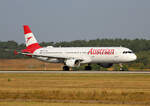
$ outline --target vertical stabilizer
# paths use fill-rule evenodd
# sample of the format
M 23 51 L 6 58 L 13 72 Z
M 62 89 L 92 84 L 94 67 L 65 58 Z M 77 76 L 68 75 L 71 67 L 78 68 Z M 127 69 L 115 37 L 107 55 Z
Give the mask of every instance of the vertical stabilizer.
M 37 49 L 41 48 L 36 39 L 34 36 L 34 35 L 28 25 L 23 25 L 24 31 L 25 41 L 26 45 L 26 49 L 23 50 L 23 52 L 28 52 L 32 53 Z

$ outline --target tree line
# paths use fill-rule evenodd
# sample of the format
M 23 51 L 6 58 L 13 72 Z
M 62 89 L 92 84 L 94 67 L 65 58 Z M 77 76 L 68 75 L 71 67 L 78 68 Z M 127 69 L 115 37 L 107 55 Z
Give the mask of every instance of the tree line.
M 104 47 L 115 46 L 120 46 L 129 48 L 135 52 L 138 57 L 137 61 L 133 62 L 128 64 L 128 66 L 136 67 L 139 66 L 145 68 L 150 68 L 150 40 L 142 39 L 132 39 L 134 40 L 128 39 L 97 39 L 93 40 L 77 40 L 71 41 L 51 42 L 41 42 L 40 45 L 44 47 L 45 46 L 63 47 L 101 47 L 106 46 Z M 13 52 L 15 51 L 13 50 L 20 50 L 25 49 L 25 45 L 24 43 L 20 44 L 14 41 L 0 41 L 0 59 L 7 59 L 24 58 L 29 58 L 24 56 L 20 55 L 15 56 Z

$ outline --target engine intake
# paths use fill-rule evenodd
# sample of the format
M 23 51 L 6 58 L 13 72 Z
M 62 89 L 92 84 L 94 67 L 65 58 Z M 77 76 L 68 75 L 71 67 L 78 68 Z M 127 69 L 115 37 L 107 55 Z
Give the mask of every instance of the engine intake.
M 66 63 L 67 66 L 72 67 L 79 67 L 80 65 L 80 61 L 75 59 L 67 59 L 65 63 Z

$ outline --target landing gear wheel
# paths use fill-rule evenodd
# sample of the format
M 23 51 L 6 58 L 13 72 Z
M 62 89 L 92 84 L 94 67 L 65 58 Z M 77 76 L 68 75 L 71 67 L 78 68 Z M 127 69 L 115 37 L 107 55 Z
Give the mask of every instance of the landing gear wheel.
M 67 66 L 63 66 L 63 70 L 65 71 L 69 71 L 71 69 Z
M 92 67 L 90 66 L 85 66 L 85 70 L 92 70 Z
M 120 71 L 124 71 L 122 63 L 119 63 L 120 69 Z

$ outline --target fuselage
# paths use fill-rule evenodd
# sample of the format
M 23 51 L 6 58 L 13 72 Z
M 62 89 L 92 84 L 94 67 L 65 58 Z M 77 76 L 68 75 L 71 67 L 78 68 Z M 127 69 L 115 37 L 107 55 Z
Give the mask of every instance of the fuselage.
M 24 32 L 26 45 L 26 49 L 24 49 L 20 52 L 23 54 L 27 54 L 25 55 L 31 56 L 43 61 L 57 63 L 64 63 L 63 71 L 64 70 L 69 70 L 70 67 L 78 67 L 81 65 L 79 64 L 84 64 L 88 63 L 88 66 L 85 67 L 85 70 L 90 70 L 92 69 L 90 65 L 91 63 L 95 63 L 98 64 L 103 67 L 107 68 L 111 67 L 114 63 L 123 63 L 130 62 L 136 60 L 137 57 L 136 56 L 130 49 L 123 47 L 54 47 L 50 46 L 46 47 L 41 47 L 34 36 L 34 35 L 28 25 L 24 25 Z
M 59 60 L 62 58 L 79 59 L 84 61 L 79 62 L 82 64 L 87 63 L 123 63 L 130 62 L 136 60 L 137 57 L 136 56 L 130 49 L 123 47 L 53 47 L 49 46 L 51 47 L 46 47 L 38 49 L 33 53 L 36 55 L 42 55 L 42 57 L 37 57 L 37 59 L 42 60 L 49 62 L 64 62 Z M 58 58 L 46 58 L 48 57 L 60 57 Z M 44 56 L 46 57 L 43 57 Z

